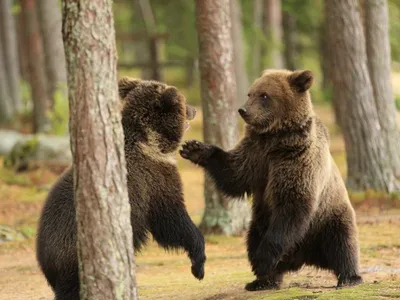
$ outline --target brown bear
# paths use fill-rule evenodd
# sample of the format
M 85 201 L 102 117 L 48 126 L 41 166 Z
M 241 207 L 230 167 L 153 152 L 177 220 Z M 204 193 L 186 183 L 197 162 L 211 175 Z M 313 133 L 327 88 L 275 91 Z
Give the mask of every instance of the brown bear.
M 185 98 L 176 88 L 159 82 L 138 80 L 124 77 L 119 82 L 119 93 L 122 100 L 122 122 L 125 138 L 125 151 L 127 166 L 127 176 L 129 199 L 132 209 L 131 218 L 135 251 L 145 245 L 149 231 L 159 245 L 167 249 L 185 249 L 192 263 L 191 273 L 198 279 L 204 278 L 205 248 L 204 238 L 187 213 L 184 202 L 181 179 L 175 161 L 175 155 L 188 124 L 195 116 L 196 110 L 187 104 Z M 37 259 L 46 278 L 56 295 L 57 300 L 65 299 L 72 300 L 79 299 L 79 285 L 75 214 L 73 183 L 73 172 L 70 168 L 58 181 L 51 190 L 45 203 L 40 220 L 37 241 Z
M 354 285 L 362 282 L 359 272 L 359 255 L 358 236 L 354 211 L 349 200 L 345 185 L 330 153 L 328 131 L 314 113 L 309 91 L 314 79 L 311 71 L 268 70 L 249 87 L 248 101 L 239 109 L 239 113 L 246 123 L 246 133 L 243 139 L 234 149 L 227 152 L 215 146 L 195 141 L 189 141 L 182 146 L 181 156 L 203 167 L 213 179 L 217 187 L 226 194 L 233 197 L 239 197 L 247 193 L 253 196 L 253 213 L 247 240 L 248 255 L 256 280 L 246 285 L 246 289 L 250 291 L 279 288 L 285 273 L 298 270 L 305 264 L 333 271 L 338 280 L 337 286 Z

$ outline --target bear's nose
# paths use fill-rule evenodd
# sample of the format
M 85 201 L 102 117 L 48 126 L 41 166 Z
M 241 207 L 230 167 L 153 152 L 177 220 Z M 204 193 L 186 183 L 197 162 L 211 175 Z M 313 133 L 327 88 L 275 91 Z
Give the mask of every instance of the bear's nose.
M 247 110 L 243 107 L 242 107 L 238 109 L 239 114 L 242 116 L 244 116 L 247 112 Z

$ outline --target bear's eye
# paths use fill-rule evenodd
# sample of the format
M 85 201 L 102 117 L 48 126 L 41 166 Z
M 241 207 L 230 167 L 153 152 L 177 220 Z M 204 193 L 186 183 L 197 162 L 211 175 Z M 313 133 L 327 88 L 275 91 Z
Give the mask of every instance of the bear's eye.
M 267 94 L 265 93 L 263 93 L 259 96 L 264 100 L 268 100 L 269 98 Z

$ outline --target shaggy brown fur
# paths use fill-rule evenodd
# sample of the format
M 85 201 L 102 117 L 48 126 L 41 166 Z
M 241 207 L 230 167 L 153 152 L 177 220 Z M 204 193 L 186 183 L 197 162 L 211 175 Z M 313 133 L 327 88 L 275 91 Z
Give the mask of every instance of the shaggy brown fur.
M 134 250 L 139 250 L 146 242 L 149 230 L 158 244 L 167 249 L 184 249 L 192 261 L 192 274 L 200 280 L 204 277 L 205 250 L 203 236 L 191 220 L 185 208 L 181 182 L 174 156 L 187 126 L 187 121 L 195 117 L 195 109 L 186 104 L 185 98 L 177 89 L 158 82 L 124 78 L 119 81 L 119 92 L 123 102 L 122 121 L 125 137 L 125 151 L 127 164 L 129 200 L 132 207 L 131 221 L 133 228 Z M 52 189 L 46 201 L 40 221 L 37 243 L 37 257 L 42 270 L 55 293 L 57 300 L 66 299 L 70 300 L 79 299 L 79 289 L 78 266 L 76 243 L 76 228 L 72 170 L 70 168 L 59 180 Z
M 228 195 L 235 197 L 242 196 L 246 193 L 253 195 L 253 215 L 247 239 L 248 255 L 256 280 L 246 285 L 246 290 L 257 290 L 278 288 L 285 272 L 298 270 L 304 264 L 316 266 L 320 268 L 332 270 L 338 279 L 338 287 L 362 282 L 359 272 L 359 250 L 355 217 L 344 183 L 329 151 L 328 131 L 315 115 L 308 90 L 312 86 L 313 78 L 311 71 L 286 71 L 268 70 L 251 85 L 248 100 L 239 112 L 247 124 L 246 135 L 236 148 L 227 152 L 219 148 L 196 141 L 187 142 L 181 151 L 182 157 L 202 166 L 212 176 L 218 188 Z

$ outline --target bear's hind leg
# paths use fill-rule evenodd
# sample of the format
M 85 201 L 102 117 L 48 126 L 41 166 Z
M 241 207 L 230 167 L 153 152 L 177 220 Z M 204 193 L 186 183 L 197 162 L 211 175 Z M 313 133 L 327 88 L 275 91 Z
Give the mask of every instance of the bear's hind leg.
M 325 255 L 327 265 L 326 267 L 334 272 L 338 280 L 337 287 L 352 286 L 362 283 L 363 280 L 359 273 L 359 249 L 355 225 L 351 222 L 346 223 L 342 222 L 340 218 L 338 218 L 330 223 L 322 234 L 323 238 L 322 245 L 322 250 Z
M 78 300 L 80 299 L 79 290 L 79 278 L 74 276 L 74 279 L 68 280 L 59 280 L 56 285 L 54 289 L 55 295 L 55 300 Z

